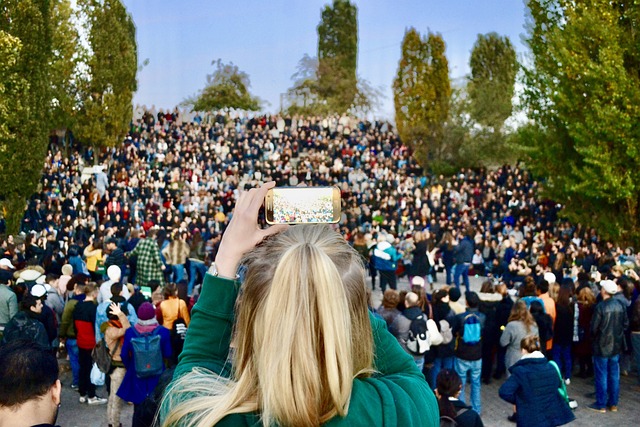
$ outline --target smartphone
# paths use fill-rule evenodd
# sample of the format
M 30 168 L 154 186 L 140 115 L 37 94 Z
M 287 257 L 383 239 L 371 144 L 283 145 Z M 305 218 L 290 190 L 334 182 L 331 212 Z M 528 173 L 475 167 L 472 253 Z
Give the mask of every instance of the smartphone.
M 269 190 L 265 198 L 265 215 L 267 224 L 294 224 L 317 223 L 338 223 L 341 215 L 341 193 L 338 187 L 277 187 Z

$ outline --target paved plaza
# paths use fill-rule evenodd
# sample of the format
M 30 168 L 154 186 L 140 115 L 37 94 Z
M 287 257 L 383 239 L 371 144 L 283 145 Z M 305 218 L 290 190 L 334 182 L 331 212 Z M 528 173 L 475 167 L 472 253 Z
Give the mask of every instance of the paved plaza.
M 593 397 L 585 396 L 594 391 L 593 380 L 574 377 L 568 387 L 570 397 L 577 400 L 579 406 L 575 413 L 577 419 L 569 425 L 575 426 L 610 427 L 623 427 L 640 426 L 640 391 L 634 388 L 637 383 L 637 376 L 633 375 L 621 378 L 621 389 L 619 411 L 614 413 L 599 414 L 588 409 L 587 405 L 594 401 Z M 70 380 L 67 361 L 60 360 L 62 370 L 63 394 L 58 424 L 63 427 L 101 427 L 107 425 L 106 410 L 106 405 L 96 406 L 90 406 L 78 403 L 78 393 L 69 388 Z M 512 406 L 499 398 L 498 391 L 501 381 L 493 381 L 488 385 L 482 385 L 482 399 L 483 411 L 482 418 L 485 426 L 516 426 L 505 419 L 512 413 Z M 130 425 L 134 406 L 125 404 L 122 411 L 121 421 L 125 427 Z M 483 279 L 471 277 L 471 286 L 473 290 L 478 290 Z M 374 305 L 378 305 L 381 299 L 381 291 L 377 288 L 372 297 Z M 404 289 L 409 288 L 406 279 L 400 279 L 399 288 Z M 102 386 L 98 391 L 98 395 L 106 397 L 106 391 Z M 443 286 L 436 283 L 436 288 Z

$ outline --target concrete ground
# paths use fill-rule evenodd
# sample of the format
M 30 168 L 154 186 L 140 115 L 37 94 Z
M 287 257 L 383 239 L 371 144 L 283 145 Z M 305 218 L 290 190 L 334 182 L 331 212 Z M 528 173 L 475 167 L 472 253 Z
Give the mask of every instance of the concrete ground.
M 593 379 L 581 379 L 577 377 L 572 378 L 571 384 L 567 387 L 570 397 L 577 400 L 579 407 L 575 410 L 576 420 L 570 425 L 601 427 L 613 426 L 617 427 L 640 426 L 640 389 L 633 389 L 638 383 L 636 374 L 621 378 L 621 385 L 619 411 L 615 413 L 600 414 L 590 410 L 586 407 L 595 400 L 585 395 L 594 392 Z M 71 380 L 67 361 L 60 359 L 61 364 L 63 388 L 62 401 L 58 421 L 59 425 L 65 427 L 98 427 L 107 426 L 106 405 L 90 406 L 78 402 L 78 393 L 70 389 Z M 516 425 L 507 421 L 506 417 L 512 413 L 512 406 L 499 398 L 498 391 L 501 381 L 494 380 L 490 385 L 483 385 L 481 389 L 483 410 L 482 418 L 485 426 L 509 426 Z M 131 425 L 133 410 L 133 405 L 123 404 L 121 419 L 123 426 Z M 472 290 L 478 291 L 483 278 L 470 277 L 470 281 Z M 375 306 L 379 305 L 382 296 L 378 287 L 371 296 Z M 398 289 L 405 289 L 409 287 L 406 279 L 400 279 Z M 106 397 L 106 390 L 102 386 L 97 392 L 99 396 Z M 436 289 L 444 285 L 436 283 Z

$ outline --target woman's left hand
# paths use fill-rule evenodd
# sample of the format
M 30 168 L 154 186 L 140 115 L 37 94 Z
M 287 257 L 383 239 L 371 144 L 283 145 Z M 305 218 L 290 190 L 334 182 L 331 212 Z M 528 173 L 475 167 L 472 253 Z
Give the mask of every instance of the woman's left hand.
M 223 235 L 215 261 L 216 267 L 220 276 L 230 278 L 235 277 L 239 262 L 244 254 L 251 250 L 267 236 L 286 230 L 289 225 L 275 225 L 265 229 L 260 228 L 257 220 L 259 210 L 263 203 L 268 190 L 275 187 L 276 183 L 271 181 L 258 188 L 251 189 L 242 193 L 236 203 L 231 220 Z

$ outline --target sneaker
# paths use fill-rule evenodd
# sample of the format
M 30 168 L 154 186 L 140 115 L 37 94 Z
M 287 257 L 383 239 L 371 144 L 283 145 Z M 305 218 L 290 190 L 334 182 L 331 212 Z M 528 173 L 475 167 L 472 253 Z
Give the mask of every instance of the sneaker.
M 108 400 L 104 398 L 101 398 L 97 396 L 90 398 L 87 399 L 87 403 L 90 405 L 97 405 L 106 404 Z
M 602 413 L 606 413 L 606 412 L 605 408 L 600 407 L 595 403 L 592 404 L 587 406 L 590 409 L 596 412 Z
M 611 412 L 617 412 L 618 410 L 617 406 L 613 405 L 613 406 L 608 407 L 608 410 Z
M 82 403 L 86 403 L 87 401 L 87 397 L 85 396 L 80 396 L 79 398 L 79 402 Z
M 571 384 L 571 380 L 567 378 L 566 380 L 565 378 L 565 385 L 569 385 Z
M 508 420 L 509 421 L 513 423 L 517 423 L 517 413 L 514 412 L 511 416 L 510 414 L 507 418 Z
M 70 387 L 72 390 L 76 390 L 80 387 L 76 384 L 71 384 Z

